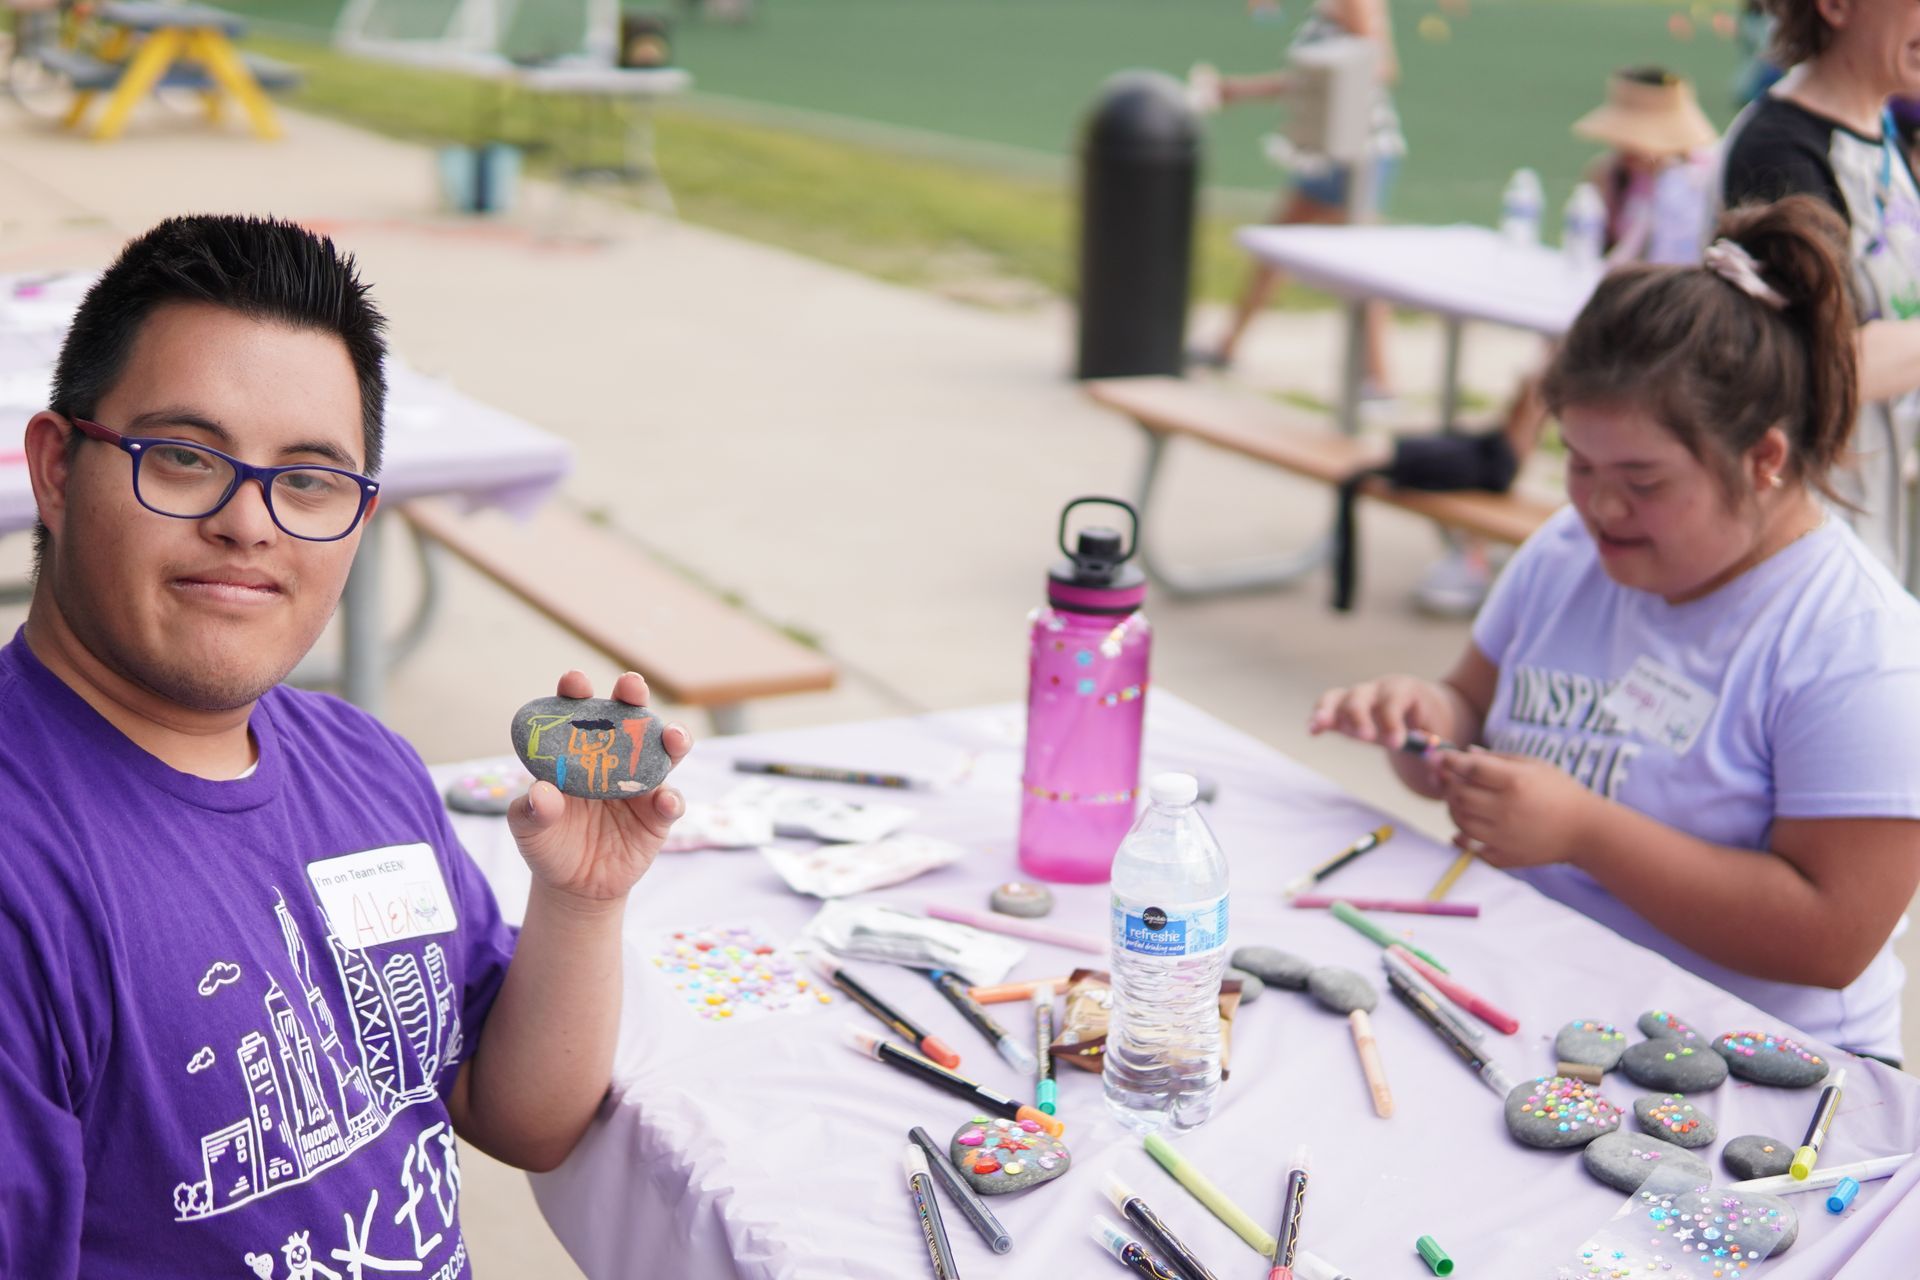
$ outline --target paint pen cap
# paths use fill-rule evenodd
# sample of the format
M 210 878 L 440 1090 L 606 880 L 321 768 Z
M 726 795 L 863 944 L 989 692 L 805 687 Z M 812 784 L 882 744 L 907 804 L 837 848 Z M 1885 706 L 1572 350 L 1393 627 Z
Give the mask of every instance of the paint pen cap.
M 1804 1181 L 1810 1177 L 1818 1155 L 1816 1148 L 1807 1144 L 1797 1149 L 1791 1161 L 1790 1174 L 1795 1180 Z
M 810 951 L 806 953 L 808 961 L 819 975 L 830 983 L 838 977 L 839 966 L 836 958 L 826 951 Z
M 1037 1059 L 1032 1050 L 1021 1041 L 1011 1036 L 1002 1036 L 997 1043 L 997 1047 L 1002 1057 L 1010 1065 L 1024 1074 L 1032 1074 L 1037 1068 Z
M 1103 1193 L 1116 1211 L 1124 1217 L 1126 1203 L 1135 1197 L 1131 1189 L 1118 1174 L 1109 1173 L 1103 1184 Z
M 929 1176 L 929 1169 L 925 1154 L 917 1144 L 910 1141 L 906 1145 L 903 1160 L 903 1169 L 909 1186 L 916 1176 Z
M 856 1026 L 847 1025 L 842 1028 L 847 1042 L 853 1049 L 865 1056 L 878 1059 L 879 1055 L 880 1037 Z
M 950 1070 L 959 1067 L 961 1060 L 960 1055 L 938 1038 L 930 1035 L 919 1041 L 919 1048 L 926 1057 Z
M 1423 1235 L 1416 1241 L 1416 1251 L 1435 1276 L 1450 1276 L 1454 1269 L 1454 1262 L 1446 1252 L 1430 1235 Z
M 1044 1079 L 1038 1082 L 1036 1103 L 1039 1110 L 1050 1116 L 1057 1114 L 1057 1082 L 1052 1079 Z
M 1115 1224 L 1104 1216 L 1095 1215 L 1090 1227 L 1090 1236 L 1116 1258 L 1120 1257 L 1127 1244 L 1131 1242 L 1130 1238 Z
M 1861 1184 L 1853 1177 L 1843 1177 L 1825 1202 L 1829 1212 L 1835 1214 L 1843 1213 L 1853 1202 L 1860 1190 Z
M 1032 1120 L 1051 1136 L 1058 1138 L 1064 1133 L 1065 1126 L 1064 1122 L 1029 1105 L 1022 1104 L 1018 1109 L 1015 1118 L 1017 1120 Z

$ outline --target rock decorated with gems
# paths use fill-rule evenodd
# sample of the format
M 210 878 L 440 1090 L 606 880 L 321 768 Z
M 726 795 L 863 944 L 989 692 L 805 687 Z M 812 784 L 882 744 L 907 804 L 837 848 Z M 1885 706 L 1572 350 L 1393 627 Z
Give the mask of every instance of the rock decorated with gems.
M 1522 1144 L 1545 1149 L 1561 1149 L 1584 1145 L 1603 1134 L 1618 1130 L 1622 1113 L 1586 1082 L 1564 1076 L 1542 1076 L 1515 1086 L 1505 1101 L 1506 1124 L 1513 1137 Z
M 1298 991 L 1307 989 L 1308 977 L 1315 967 L 1312 963 L 1302 958 L 1274 948 L 1259 946 L 1244 946 L 1234 950 L 1229 959 L 1230 966 L 1255 975 L 1265 984 Z
M 1562 1061 L 1599 1067 L 1603 1072 L 1614 1069 L 1627 1046 L 1626 1033 L 1614 1025 L 1591 1020 L 1575 1020 L 1563 1026 L 1556 1035 L 1554 1045 L 1557 1058 Z
M 1760 1031 L 1738 1031 L 1722 1035 L 1712 1042 L 1713 1048 L 1735 1075 L 1754 1083 L 1788 1088 L 1812 1086 L 1827 1077 L 1829 1065 L 1824 1058 L 1791 1039 Z
M 1252 1003 L 1263 993 L 1265 985 L 1259 977 L 1247 971 L 1230 968 L 1226 974 L 1227 978 L 1237 980 L 1241 983 L 1240 1004 L 1244 1005 Z
M 1698 1031 L 1669 1011 L 1663 1010 L 1650 1010 L 1640 1015 L 1636 1024 L 1641 1033 L 1650 1039 L 1673 1039 L 1692 1044 L 1698 1044 L 1703 1038 Z
M 1054 907 L 1054 897 L 1046 886 L 1030 881 L 1012 881 L 997 886 L 990 892 L 989 908 L 998 913 L 1021 918 L 1035 918 L 1047 916 Z
M 483 768 L 456 777 L 444 790 L 444 799 L 448 808 L 457 812 L 494 816 L 505 815 L 514 801 L 528 789 L 529 780 L 522 769 L 510 766 Z
M 1756 1192 L 1742 1192 L 1703 1186 L 1675 1195 L 1640 1194 L 1647 1222 L 1673 1242 L 1682 1259 L 1694 1261 L 1695 1267 L 1721 1265 L 1731 1277 L 1747 1269 L 1739 1264 L 1752 1264 L 1785 1251 L 1797 1239 L 1798 1217 L 1785 1200 Z
M 1307 988 L 1311 995 L 1324 1006 L 1342 1014 L 1349 1014 L 1357 1009 L 1371 1012 L 1376 1008 L 1378 1001 L 1378 989 L 1364 976 L 1351 970 L 1335 966 L 1323 966 L 1314 969 L 1308 974 Z
M 1587 1171 L 1599 1181 L 1618 1190 L 1630 1193 L 1636 1191 L 1659 1169 L 1676 1169 L 1699 1186 L 1711 1182 L 1712 1172 L 1705 1160 L 1692 1152 L 1652 1136 L 1620 1130 L 1599 1136 L 1582 1150 L 1582 1162 Z
M 548 781 L 567 794 L 590 799 L 628 798 L 654 789 L 665 777 L 671 765 L 661 741 L 663 723 L 650 709 L 611 699 L 575 699 L 546 696 L 527 703 L 515 714 L 511 727 L 513 749 L 536 779 Z
M 1723 1084 L 1727 1076 L 1727 1063 L 1709 1048 L 1667 1039 L 1644 1040 L 1628 1048 L 1621 1058 L 1620 1067 L 1629 1078 L 1646 1087 L 1664 1092 L 1685 1094 L 1709 1091 Z
M 984 1195 L 1012 1193 L 1057 1178 L 1068 1170 L 1071 1158 L 1063 1141 L 1046 1133 L 1032 1120 L 1011 1120 L 977 1115 L 957 1131 L 949 1147 L 952 1164 L 975 1190 Z
M 1633 1107 L 1637 1125 L 1645 1132 L 1684 1148 L 1698 1148 L 1708 1146 L 1714 1141 L 1717 1131 L 1713 1121 L 1680 1094 L 1667 1093 L 1646 1095 L 1635 1100 Z
M 1795 1148 L 1789 1143 L 1763 1135 L 1744 1135 L 1731 1139 L 1721 1151 L 1722 1165 L 1738 1180 L 1785 1175 L 1790 1171 Z

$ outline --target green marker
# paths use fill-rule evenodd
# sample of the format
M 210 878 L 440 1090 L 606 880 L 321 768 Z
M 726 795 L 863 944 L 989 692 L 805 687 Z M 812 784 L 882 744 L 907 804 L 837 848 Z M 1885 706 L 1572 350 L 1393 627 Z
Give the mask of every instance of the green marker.
M 1361 913 L 1344 900 L 1332 902 L 1330 909 L 1334 916 L 1374 942 L 1384 948 L 1398 945 L 1444 974 L 1450 972 L 1443 964 L 1430 954 L 1396 937 Z
M 1212 1213 L 1264 1257 L 1272 1258 L 1277 1241 L 1189 1163 L 1161 1137 L 1156 1134 L 1145 1138 L 1144 1145 L 1148 1153 Z

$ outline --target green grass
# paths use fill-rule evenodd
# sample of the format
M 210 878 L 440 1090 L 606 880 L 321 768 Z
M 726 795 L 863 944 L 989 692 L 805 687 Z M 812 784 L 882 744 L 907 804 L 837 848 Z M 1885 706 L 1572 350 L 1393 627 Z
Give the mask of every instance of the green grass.
M 760 17 L 737 27 L 680 18 L 674 30 L 679 61 L 694 72 L 700 94 L 659 114 L 659 154 L 684 216 L 906 283 L 941 286 L 985 278 L 1030 281 L 1055 292 L 1070 288 L 1075 214 L 1071 184 L 1078 125 L 1103 80 L 1115 70 L 1146 65 L 1178 74 L 1201 59 L 1234 73 L 1275 67 L 1305 0 L 1287 0 L 1288 20 L 1275 26 L 1250 20 L 1242 0 L 760 0 Z M 1394 0 L 1403 71 L 1398 97 L 1410 148 L 1390 213 L 1405 221 L 1493 220 L 1504 181 L 1522 163 L 1540 171 L 1552 206 L 1560 204 L 1595 151 L 1569 134 L 1569 123 L 1599 100 L 1610 68 L 1655 61 L 1692 76 L 1715 123 L 1725 125 L 1736 51 L 1707 21 L 1732 3 L 1721 0 L 1443 0 Z M 319 47 L 258 40 L 310 69 L 300 104 L 406 137 L 465 138 L 476 128 L 476 91 L 459 78 L 353 63 Z M 1236 290 L 1245 268 L 1230 228 L 1258 215 L 1282 176 L 1262 158 L 1258 140 L 1278 119 L 1274 109 L 1252 104 L 1227 111 L 1207 123 L 1205 180 L 1237 196 L 1213 204 L 1231 211 L 1204 219 L 1196 260 L 1199 293 L 1219 298 Z M 521 50 L 560 49 L 579 40 L 579 0 L 521 0 L 508 43 Z M 325 33 L 341 0 L 223 0 L 275 32 Z M 453 0 L 388 0 L 417 17 Z M 1682 42 L 1667 30 L 1674 15 L 1687 15 L 1697 34 Z M 1422 38 L 1422 20 L 1445 20 L 1447 39 Z

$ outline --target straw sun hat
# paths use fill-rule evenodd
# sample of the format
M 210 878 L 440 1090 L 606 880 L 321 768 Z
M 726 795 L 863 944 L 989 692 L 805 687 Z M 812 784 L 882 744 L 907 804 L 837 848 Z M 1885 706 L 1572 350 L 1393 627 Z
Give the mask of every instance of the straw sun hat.
M 1607 100 L 1572 125 L 1575 135 L 1655 158 L 1681 156 L 1712 144 L 1719 135 L 1698 105 L 1692 86 L 1684 79 L 1653 67 L 1618 71 L 1609 78 Z

